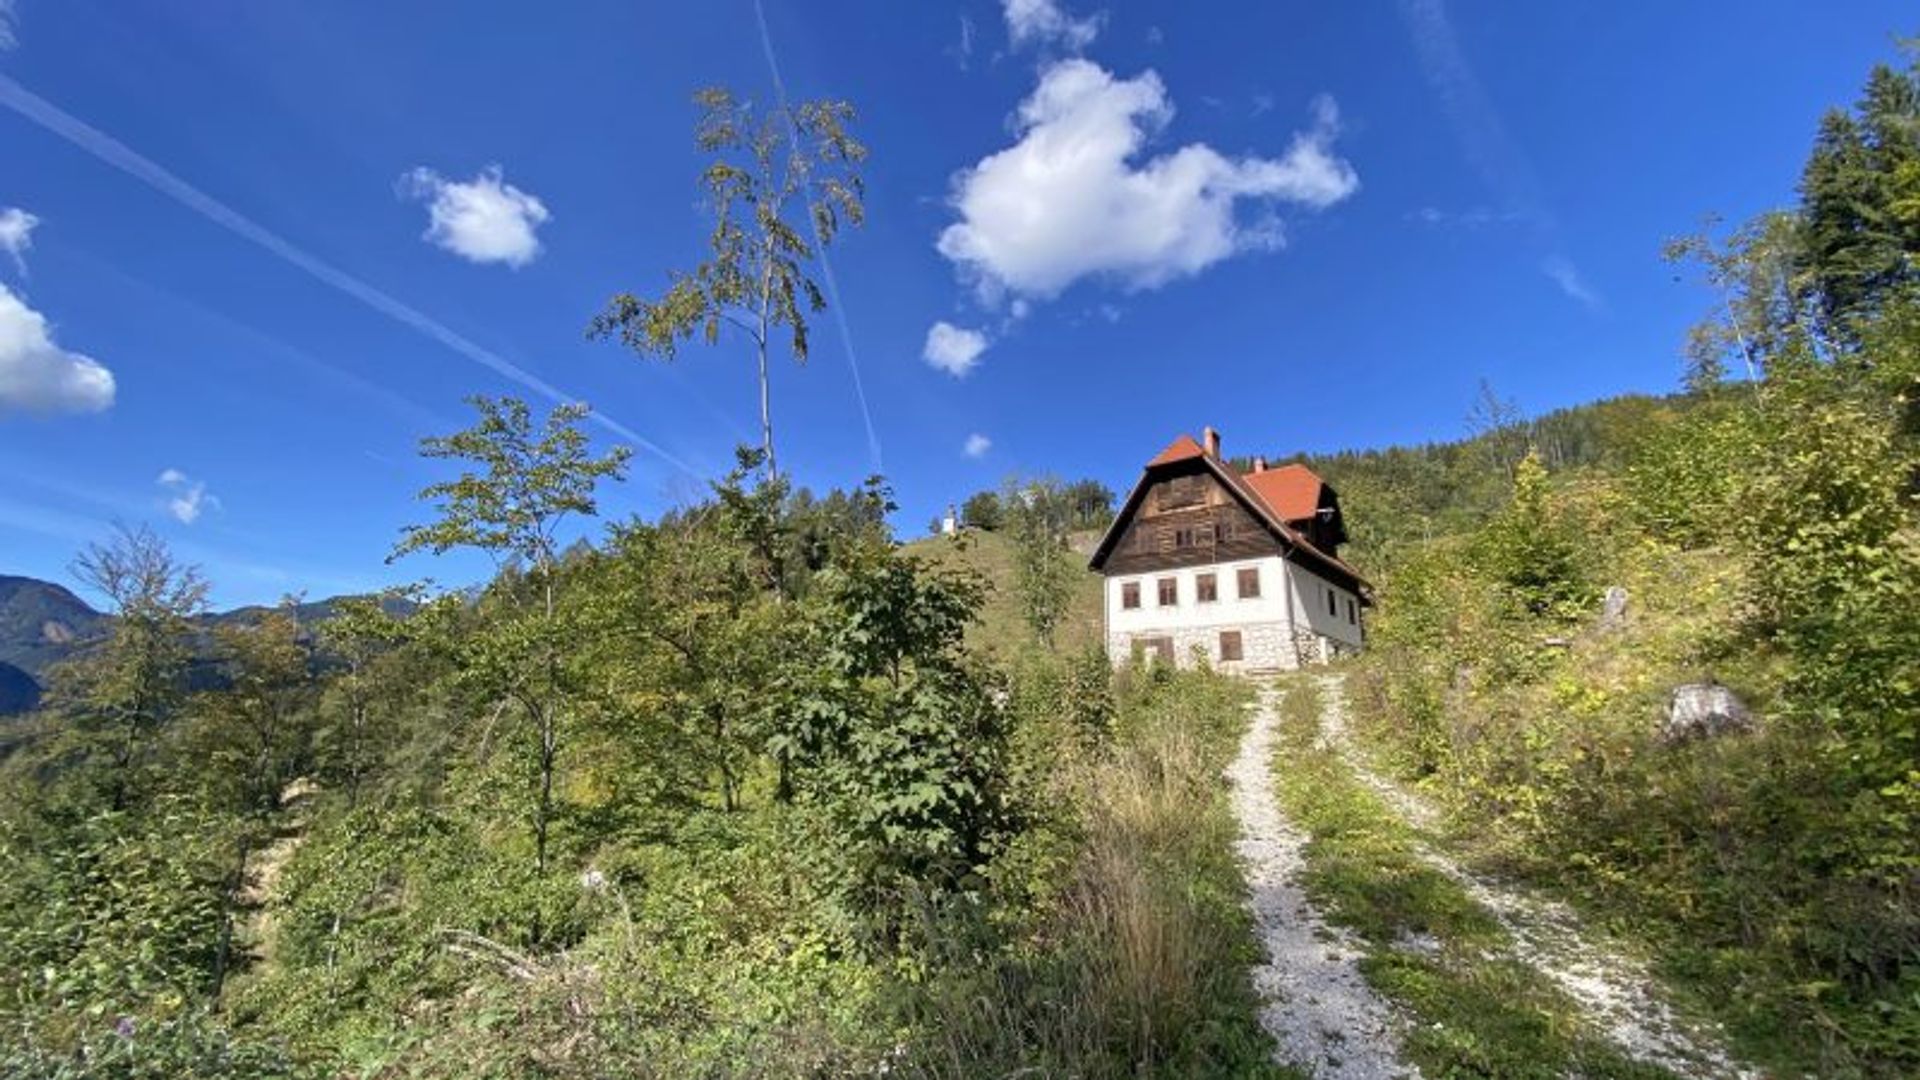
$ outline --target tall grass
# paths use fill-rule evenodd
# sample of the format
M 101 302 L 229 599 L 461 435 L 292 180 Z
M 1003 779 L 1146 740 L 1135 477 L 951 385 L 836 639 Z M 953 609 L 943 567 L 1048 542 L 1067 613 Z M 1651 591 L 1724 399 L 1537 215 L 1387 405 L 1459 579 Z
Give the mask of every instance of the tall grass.
M 1113 744 L 1084 755 L 1064 755 L 1052 782 L 1056 798 L 1070 801 L 1075 848 L 1066 877 L 1047 909 L 1010 941 L 927 985 L 910 1011 L 921 1036 L 906 1071 L 925 1077 L 1196 1077 L 1281 1077 L 1297 1075 L 1271 1064 L 1271 1045 L 1259 1028 L 1248 974 L 1258 952 L 1241 900 L 1244 885 L 1231 851 L 1235 828 L 1220 775 L 1244 720 L 1245 689 L 1213 676 L 1189 674 L 1124 689 Z M 980 943 L 992 936 L 977 925 L 947 939 Z

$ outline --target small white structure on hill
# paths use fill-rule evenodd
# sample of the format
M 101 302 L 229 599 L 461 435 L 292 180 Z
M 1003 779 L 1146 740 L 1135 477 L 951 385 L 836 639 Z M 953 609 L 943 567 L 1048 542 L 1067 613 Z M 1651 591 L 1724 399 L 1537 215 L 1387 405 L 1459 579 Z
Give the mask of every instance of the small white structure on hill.
M 1336 492 L 1301 464 L 1270 468 L 1259 458 L 1248 472 L 1238 472 L 1220 458 L 1218 433 L 1208 427 L 1202 444 L 1183 434 L 1150 461 L 1089 563 L 1105 577 L 1105 635 L 1109 656 L 1117 665 L 1139 652 L 1159 661 L 1188 667 L 1197 653 L 1220 671 L 1247 673 L 1288 670 L 1360 649 L 1365 641 L 1363 611 L 1370 605 L 1368 584 L 1336 554 L 1346 535 Z

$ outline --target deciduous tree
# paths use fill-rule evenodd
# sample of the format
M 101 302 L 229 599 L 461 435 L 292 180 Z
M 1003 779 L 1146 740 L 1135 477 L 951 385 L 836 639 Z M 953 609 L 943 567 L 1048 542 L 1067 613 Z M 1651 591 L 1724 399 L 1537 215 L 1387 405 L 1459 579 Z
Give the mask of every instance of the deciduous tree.
M 811 275 L 811 265 L 835 239 L 843 222 L 859 226 L 864 215 L 860 169 L 868 150 L 849 133 L 855 110 L 847 102 L 825 99 L 760 109 L 724 88 L 710 86 L 694 96 L 701 113 L 695 144 L 710 159 L 701 179 L 713 219 L 709 258 L 689 272 L 673 274 L 668 290 L 655 301 L 619 292 L 589 326 L 591 336 L 615 335 L 641 355 L 671 360 L 680 341 L 699 333 L 710 345 L 718 342 L 726 325 L 743 334 L 754 347 L 757 362 L 763 450 L 768 473 L 777 474 L 770 400 L 769 352 L 783 329 L 792 359 L 803 364 L 809 353 L 809 316 L 826 309 L 826 297 Z
M 588 413 L 584 406 L 559 406 L 537 429 L 526 404 L 513 398 L 472 397 L 481 419 L 466 431 L 422 441 L 424 457 L 463 461 L 470 467 L 456 479 L 429 485 L 420 498 L 436 502 L 437 521 L 407 528 L 389 560 L 423 549 L 438 554 L 461 546 L 486 551 L 504 568 L 516 565 L 523 573 L 506 576 L 490 593 L 497 602 L 486 625 L 461 644 L 469 673 L 518 707 L 534 735 L 533 829 L 535 873 L 545 876 L 562 726 L 571 686 L 565 672 L 563 612 L 558 605 L 561 558 L 559 531 L 567 519 L 597 514 L 595 489 L 602 480 L 622 477 L 630 451 L 622 446 L 600 457 L 593 456 L 579 424 Z
M 180 562 L 157 534 L 147 527 L 120 524 L 108 542 L 91 544 L 73 562 L 73 575 L 105 597 L 113 620 L 105 645 L 64 666 L 54 677 L 55 707 L 72 716 L 86 757 L 105 760 L 104 782 L 113 808 L 126 808 L 151 757 L 156 735 L 176 714 L 186 692 L 186 674 L 191 661 L 191 619 L 204 610 L 209 586 L 197 567 Z

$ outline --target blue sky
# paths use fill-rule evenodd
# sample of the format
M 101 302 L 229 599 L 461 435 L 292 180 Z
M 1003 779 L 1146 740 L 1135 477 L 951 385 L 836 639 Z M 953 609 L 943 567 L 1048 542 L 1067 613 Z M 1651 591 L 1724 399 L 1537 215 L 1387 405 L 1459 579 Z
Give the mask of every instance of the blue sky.
M 775 418 L 783 466 L 813 488 L 850 484 L 879 467 L 893 480 L 909 536 L 948 503 L 1017 471 L 1098 477 L 1120 491 L 1176 432 L 1221 427 L 1229 453 L 1361 447 L 1456 437 L 1482 377 L 1530 412 L 1677 383 L 1680 336 L 1709 300 L 1658 260 L 1660 242 L 1714 212 L 1732 220 L 1787 202 L 1821 110 L 1848 101 L 1912 12 L 1894 3 L 1615 4 L 1416 0 L 1349 5 L 765 0 L 765 41 L 753 2 L 562 5 L 0 0 L 0 570 L 63 580 L 73 552 L 114 520 L 149 521 L 214 580 L 219 604 L 336 593 L 424 575 L 458 583 L 483 572 L 474 560 L 382 562 L 400 528 L 423 517 L 412 493 L 445 473 L 413 455 L 419 437 L 464 426 L 471 392 L 590 401 L 598 440 L 640 445 L 630 480 L 602 500 L 607 516 L 647 515 L 699 493 L 758 428 L 751 357 L 742 341 L 689 345 L 671 367 L 584 338 L 584 326 L 612 291 L 653 292 L 704 254 L 689 94 L 714 82 L 771 101 L 770 47 L 791 96 L 849 98 L 870 149 L 868 222 L 831 251 L 842 305 L 817 323 L 810 363 L 775 370 Z

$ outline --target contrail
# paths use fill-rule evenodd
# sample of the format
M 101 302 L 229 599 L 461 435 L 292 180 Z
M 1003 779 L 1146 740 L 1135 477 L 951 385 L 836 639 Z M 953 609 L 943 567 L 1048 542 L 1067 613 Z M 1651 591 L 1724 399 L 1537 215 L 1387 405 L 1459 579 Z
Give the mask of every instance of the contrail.
M 814 216 L 810 213 L 806 215 L 815 239 L 833 312 L 844 347 L 865 429 L 872 468 L 877 474 L 884 471 L 881 450 L 865 393 L 854 342 L 830 257 Z M 791 114 L 787 107 L 787 97 L 761 1 L 754 0 L 754 7 L 763 48 L 782 113 L 787 117 L 793 142 L 798 145 L 798 132 L 792 126 Z
M 212 197 L 117 140 L 36 95 L 10 77 L 0 73 L 0 104 L 110 165 L 337 290 L 497 374 L 561 405 L 579 400 L 382 291 L 308 253 Z M 690 466 L 612 417 L 597 411 L 589 413 L 590 420 L 689 475 L 700 475 Z
M 1506 210 L 1516 211 L 1546 252 L 1539 269 L 1566 295 L 1594 312 L 1605 310 L 1605 300 L 1582 276 L 1569 257 L 1557 249 L 1560 230 L 1528 155 L 1512 137 L 1465 55 L 1442 0 L 1400 0 L 1400 12 L 1426 78 L 1431 85 L 1467 159 Z

